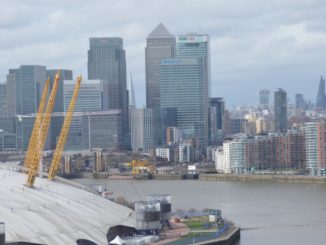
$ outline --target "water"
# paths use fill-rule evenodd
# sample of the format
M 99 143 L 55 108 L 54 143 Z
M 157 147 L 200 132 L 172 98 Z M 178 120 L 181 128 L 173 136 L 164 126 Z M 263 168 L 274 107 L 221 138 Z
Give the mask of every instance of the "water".
M 281 244 L 311 244 L 315 245 L 322 244 L 326 244 L 326 185 L 287 183 L 255 183 L 233 182 L 222 182 L 191 180 L 163 181 L 149 180 L 145 181 L 135 180 L 104 180 L 80 179 L 76 181 L 86 184 L 103 183 L 107 183 L 109 190 L 114 192 L 114 197 L 122 196 L 131 201 L 145 200 L 148 194 L 158 193 L 160 194 L 167 193 L 172 195 L 172 209 L 187 209 L 193 208 L 200 210 L 207 208 L 218 208 L 222 210 L 222 216 L 233 221 L 242 228 L 241 235 L 241 241 L 238 243 L 242 245 Z

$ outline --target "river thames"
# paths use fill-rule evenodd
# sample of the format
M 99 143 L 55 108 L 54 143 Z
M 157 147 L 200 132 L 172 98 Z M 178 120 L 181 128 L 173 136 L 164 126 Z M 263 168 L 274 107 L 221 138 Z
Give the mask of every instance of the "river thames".
M 222 216 L 232 221 L 241 227 L 241 239 L 238 244 L 244 245 L 281 244 L 307 244 L 322 245 L 326 244 L 326 185 L 292 183 L 234 182 L 228 182 L 189 180 L 173 180 L 169 181 L 151 180 L 120 180 L 88 179 L 77 179 L 76 181 L 87 185 L 98 184 L 107 185 L 109 191 L 113 191 L 113 197 L 123 197 L 130 201 L 146 200 L 147 195 L 155 193 L 162 194 L 168 193 L 172 196 L 172 209 L 182 209 L 186 210 L 193 208 L 200 210 L 207 208 L 218 208 L 222 210 Z

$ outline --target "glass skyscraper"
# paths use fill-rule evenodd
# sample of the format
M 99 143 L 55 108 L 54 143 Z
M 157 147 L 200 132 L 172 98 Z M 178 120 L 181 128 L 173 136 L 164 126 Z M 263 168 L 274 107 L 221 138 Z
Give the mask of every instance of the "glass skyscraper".
M 205 57 L 200 58 L 194 58 L 178 59 L 180 58 L 164 59 L 161 61 L 160 72 L 160 88 L 161 110 L 168 108 L 176 108 L 177 127 L 183 130 L 184 138 L 195 138 L 197 141 L 199 146 L 204 147 L 208 144 L 208 94 L 207 73 L 204 65 L 205 61 Z
M 123 132 L 125 145 L 129 145 L 128 139 L 129 125 L 128 97 L 126 77 L 126 66 L 125 51 L 123 48 L 123 40 L 119 37 L 104 37 L 100 38 L 90 38 L 90 47 L 88 51 L 88 79 L 100 79 L 103 83 L 103 110 L 112 109 L 119 109 L 122 113 Z

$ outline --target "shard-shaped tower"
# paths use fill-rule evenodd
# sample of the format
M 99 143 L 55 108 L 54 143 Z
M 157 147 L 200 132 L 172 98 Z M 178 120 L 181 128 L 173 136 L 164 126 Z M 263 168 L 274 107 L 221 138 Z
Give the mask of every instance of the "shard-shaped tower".
M 316 101 L 316 109 L 324 109 L 325 107 L 326 98 L 325 97 L 325 80 L 322 75 L 321 77 L 318 90 Z

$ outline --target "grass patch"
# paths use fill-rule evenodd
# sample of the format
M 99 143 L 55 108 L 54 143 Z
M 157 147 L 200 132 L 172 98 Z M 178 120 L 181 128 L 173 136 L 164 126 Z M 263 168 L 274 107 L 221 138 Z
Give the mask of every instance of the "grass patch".
M 198 230 L 205 229 L 205 224 L 208 223 L 208 217 L 206 216 L 202 216 L 198 217 L 192 217 L 191 219 L 187 220 L 186 219 L 183 223 L 188 226 L 191 230 Z

